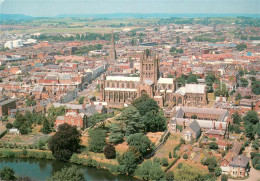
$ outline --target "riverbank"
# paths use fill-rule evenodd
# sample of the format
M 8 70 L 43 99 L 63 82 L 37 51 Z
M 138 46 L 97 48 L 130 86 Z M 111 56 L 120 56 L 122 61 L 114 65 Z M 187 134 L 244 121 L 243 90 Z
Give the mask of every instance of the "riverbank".
M 31 158 L 35 159 L 39 159 L 52 160 L 57 161 L 52 155 L 51 151 L 47 150 L 26 149 L 14 149 L 4 148 L 0 148 L 0 158 L 18 158 L 31 159 Z M 111 174 L 115 176 L 121 175 L 118 171 L 118 165 L 115 165 L 107 163 L 99 162 L 95 160 L 91 157 L 86 155 L 78 154 L 73 154 L 69 162 L 63 162 L 65 163 L 69 163 L 74 164 L 101 169 L 106 170 Z
M 13 169 L 15 172 L 15 176 L 18 177 L 24 177 L 22 178 L 28 177 L 32 180 L 37 180 L 42 181 L 46 180 L 51 177 L 52 174 L 58 171 L 60 171 L 64 168 L 67 167 L 67 168 L 75 165 L 78 169 L 83 171 L 84 176 L 87 181 L 92 180 L 115 181 L 139 181 L 135 179 L 134 178 L 123 175 L 113 176 L 115 175 L 110 174 L 107 170 L 94 168 L 95 167 L 89 167 L 81 165 L 77 165 L 69 162 L 65 162 L 54 160 L 41 159 L 29 158 L 1 158 L 0 161 L 0 170 L 5 167 L 9 167 Z

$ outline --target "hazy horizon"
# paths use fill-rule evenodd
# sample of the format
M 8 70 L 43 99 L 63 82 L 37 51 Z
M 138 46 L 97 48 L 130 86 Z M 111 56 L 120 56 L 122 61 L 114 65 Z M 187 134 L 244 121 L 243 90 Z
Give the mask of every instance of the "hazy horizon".
M 22 14 L 37 17 L 51 17 L 61 15 L 74 15 L 91 14 L 95 15 L 104 14 L 118 14 L 122 13 L 139 14 L 260 14 L 260 0 L 159 0 L 90 0 L 74 0 L 76 1 L 68 0 L 0 0 L 0 13 L 5 14 Z

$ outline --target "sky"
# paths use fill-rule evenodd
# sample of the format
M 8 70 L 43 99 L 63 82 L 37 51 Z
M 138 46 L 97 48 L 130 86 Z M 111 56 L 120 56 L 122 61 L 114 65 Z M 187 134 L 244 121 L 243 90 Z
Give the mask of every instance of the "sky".
M 60 15 L 63 14 L 99 14 L 122 13 L 159 13 L 182 14 L 191 13 L 189 14 L 200 13 L 223 14 L 260 14 L 260 0 L 0 0 L 0 13 L 11 14 L 23 14 L 33 16 L 47 16 L 47 17 Z

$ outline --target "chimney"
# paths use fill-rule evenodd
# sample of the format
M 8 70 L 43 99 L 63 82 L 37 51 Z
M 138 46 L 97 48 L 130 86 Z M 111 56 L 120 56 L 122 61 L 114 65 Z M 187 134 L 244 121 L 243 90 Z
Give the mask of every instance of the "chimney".
M 222 95 L 220 95 L 220 102 L 222 102 Z
M 185 128 L 185 119 L 183 122 L 183 131 Z
M 213 129 L 215 129 L 215 122 L 213 122 Z
M 219 130 L 222 130 L 222 123 L 220 123 L 219 126 Z

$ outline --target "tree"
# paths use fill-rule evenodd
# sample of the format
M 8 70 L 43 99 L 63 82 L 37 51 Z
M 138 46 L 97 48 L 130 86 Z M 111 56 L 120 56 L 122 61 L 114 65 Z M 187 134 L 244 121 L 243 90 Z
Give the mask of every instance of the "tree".
M 22 82 L 23 81 L 21 76 L 20 75 L 16 78 L 16 82 Z
M 197 76 L 193 74 L 191 73 L 193 72 L 190 72 L 188 78 L 187 79 L 187 83 L 196 83 L 197 84 L 198 83 Z
M 19 127 L 19 130 L 22 135 L 25 135 L 29 133 L 28 127 L 25 125 L 23 125 Z
M 247 87 L 248 85 L 248 80 L 244 78 L 241 78 L 239 83 L 241 84 L 239 86 L 243 87 Z
M 258 113 L 252 110 L 251 110 L 247 112 L 243 119 L 245 124 L 248 123 L 252 123 L 254 125 L 258 123 L 259 123 L 259 119 L 257 114 Z
M 237 50 L 240 51 L 244 51 L 247 47 L 247 45 L 243 43 L 242 43 L 238 45 L 236 45 Z
M 133 37 L 131 40 L 131 45 L 134 46 L 135 44 L 135 39 Z
M 179 44 L 180 42 L 180 37 L 178 35 L 176 38 L 176 43 Z
M 83 181 L 87 180 L 85 179 L 83 171 L 78 169 L 76 166 L 73 166 L 68 168 L 66 167 L 64 168 L 60 171 L 55 172 L 51 177 L 49 180 L 50 181 L 63 181 L 67 180 L 76 181 Z
M 255 133 L 255 128 L 253 124 L 249 122 L 248 121 L 245 125 L 245 133 L 246 137 L 251 138 L 249 139 L 254 139 Z
M 256 133 L 258 136 L 259 138 L 260 136 L 260 124 L 259 122 L 256 126 Z
M 171 160 L 172 156 L 171 152 L 169 152 L 169 153 L 169 157 Z
M 242 99 L 242 95 L 239 93 L 238 92 L 236 96 L 235 97 L 236 102 L 237 100 L 241 100 Z
M 63 124 L 58 127 L 58 131 L 52 136 L 49 142 L 49 147 L 52 152 L 53 155 L 57 160 L 68 161 L 72 155 L 74 153 L 78 151 L 80 147 L 80 139 L 81 135 L 77 129 L 76 126 L 71 126 L 65 123 L 66 124 Z
M 128 151 L 124 153 L 122 157 L 122 161 L 121 165 L 123 166 L 123 171 L 128 174 L 131 175 L 133 173 L 134 173 L 135 170 L 137 166 L 137 161 L 133 152 L 129 151 Z
M 217 167 L 217 163 L 216 158 L 212 156 L 213 157 L 209 157 L 204 160 L 202 160 L 202 164 L 205 165 L 209 166 L 208 167 L 208 169 L 210 172 L 214 172 L 216 167 Z
M 185 152 L 183 155 L 183 157 L 186 161 L 188 157 L 188 156 Z
M 259 150 L 259 140 L 257 139 L 253 141 L 252 146 L 255 150 Z
M 193 119 L 197 119 L 197 115 L 195 114 L 190 117 Z
M 85 97 L 83 96 L 79 98 L 78 101 L 79 104 L 83 104 L 84 102 Z
M 151 111 L 155 111 L 157 113 L 159 111 L 159 107 L 156 101 L 148 96 L 149 95 L 145 94 L 143 95 L 139 98 L 135 99 L 132 104 L 133 104 L 134 107 L 136 107 L 142 117 L 143 116 L 148 112 Z
M 15 180 L 16 178 L 15 177 L 15 173 L 13 169 L 9 167 L 4 167 L 0 172 L 0 176 L 1 180 L 9 180 L 7 181 L 11 180 Z
M 233 120 L 233 123 L 236 124 L 240 124 L 241 120 L 242 121 L 241 117 L 238 112 L 237 110 L 232 116 Z
M 145 131 L 148 132 L 164 131 L 166 128 L 166 120 L 164 116 L 160 114 L 155 112 L 156 111 L 151 111 L 147 112 L 143 118 L 142 117 L 145 127 Z
M 259 95 L 260 93 L 260 81 L 254 81 L 253 80 L 252 85 L 251 89 L 252 87 L 252 92 L 257 95 Z
M 186 40 L 187 42 L 191 42 L 191 38 L 188 37 Z
M 65 107 L 65 106 L 56 107 L 52 106 L 48 109 L 48 115 L 47 117 L 49 121 L 53 121 L 53 123 L 56 119 L 58 115 L 59 116 L 65 115 L 66 108 Z
M 99 129 L 92 129 L 90 130 L 89 131 L 89 146 L 90 150 L 96 153 L 100 153 L 103 152 L 103 148 L 105 147 L 106 143 L 106 134 L 105 130 Z
M 220 167 L 218 166 L 217 166 L 214 171 L 215 176 L 218 177 L 221 175 L 222 171 Z
M 32 99 L 27 98 L 26 101 L 26 106 L 29 106 L 27 107 L 31 106 L 35 106 L 36 105 L 36 101 Z
M 167 78 L 174 78 L 174 75 L 173 74 L 169 74 L 168 73 Z
M 168 166 L 169 164 L 168 159 L 166 158 L 162 158 L 161 162 L 162 166 Z
M 228 181 L 228 175 L 224 174 L 222 174 L 221 177 L 221 181 Z
M 137 175 L 139 175 L 142 179 L 143 180 L 159 180 L 164 177 L 164 173 L 162 169 L 162 168 L 159 163 L 155 162 L 150 161 L 152 160 L 147 160 L 145 161 L 141 164 L 141 165 L 136 171 Z
M 172 171 L 168 171 L 167 173 L 166 171 L 165 177 L 166 181 L 174 181 L 174 173 Z
M 45 118 L 43 122 L 43 128 L 41 130 L 42 133 L 47 134 L 51 133 L 52 129 L 51 131 L 51 127 L 49 121 Z
M 116 151 L 114 146 L 112 145 L 107 145 L 104 147 L 104 151 L 103 151 L 106 158 L 109 159 L 114 159 L 116 156 Z
M 7 129 L 9 129 L 13 128 L 13 124 L 11 123 L 7 123 L 6 126 Z
M 127 142 L 130 146 L 134 146 L 143 156 L 149 153 L 152 149 L 152 144 L 150 140 L 147 136 L 145 136 L 141 133 L 137 133 L 133 134 L 127 137 Z
M 121 128 L 119 123 L 111 123 L 109 126 L 110 132 L 111 132 L 109 136 L 109 142 L 117 144 L 122 142 L 124 141 L 124 137 L 122 125 Z
M 211 142 L 209 145 L 210 150 L 211 149 L 215 149 L 213 150 L 218 149 L 218 144 L 215 142 Z
M 221 96 L 227 97 L 228 95 L 228 90 L 225 83 L 223 83 L 219 85 L 218 86 L 215 91 L 215 95 L 218 96 L 223 95 Z
M 126 136 L 127 136 L 131 134 L 142 132 L 144 128 L 144 125 L 142 121 L 141 122 L 141 117 L 138 110 L 135 107 L 131 106 L 129 107 L 123 111 L 121 115 L 119 116 L 118 120 L 121 120 L 123 122 L 124 126 L 124 131 Z

